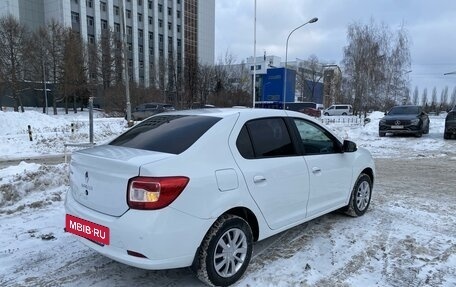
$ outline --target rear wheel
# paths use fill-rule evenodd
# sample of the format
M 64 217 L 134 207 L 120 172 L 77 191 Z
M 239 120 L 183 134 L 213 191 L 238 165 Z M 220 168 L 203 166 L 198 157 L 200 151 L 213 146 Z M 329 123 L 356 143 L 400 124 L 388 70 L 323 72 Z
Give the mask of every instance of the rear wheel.
M 344 116 L 346 116 L 348 114 L 344 112 L 344 113 L 341 114 Z
M 329 116 L 329 113 L 325 112 L 327 113 L 324 113 L 325 116 Z
M 451 137 L 452 136 L 448 133 L 444 133 L 444 139 L 450 139 Z
M 244 273 L 251 259 L 253 239 L 251 228 L 245 220 L 237 216 L 227 214 L 220 217 L 213 225 L 204 238 L 194 261 L 192 268 L 198 278 L 206 284 L 218 286 L 227 286 L 236 282 Z
M 415 132 L 415 137 L 421 137 L 422 136 L 422 132 L 417 132 L 416 134 Z
M 364 214 L 368 208 L 370 203 L 372 192 L 372 181 L 370 177 L 366 174 L 360 174 L 352 191 L 349 204 L 345 209 L 345 213 L 351 216 L 355 217 L 360 216 Z
M 379 136 L 381 137 L 385 137 L 386 133 L 384 132 L 379 132 Z

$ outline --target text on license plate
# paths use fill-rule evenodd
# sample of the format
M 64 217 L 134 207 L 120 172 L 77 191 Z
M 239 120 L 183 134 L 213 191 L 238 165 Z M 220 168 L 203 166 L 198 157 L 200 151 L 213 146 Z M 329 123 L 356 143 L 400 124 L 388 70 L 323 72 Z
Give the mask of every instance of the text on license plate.
M 66 231 L 71 233 L 88 239 L 105 245 L 109 245 L 110 239 L 109 228 L 86 220 L 67 214 L 66 215 Z
M 404 128 L 403 125 L 394 125 L 390 127 L 393 129 L 403 129 Z

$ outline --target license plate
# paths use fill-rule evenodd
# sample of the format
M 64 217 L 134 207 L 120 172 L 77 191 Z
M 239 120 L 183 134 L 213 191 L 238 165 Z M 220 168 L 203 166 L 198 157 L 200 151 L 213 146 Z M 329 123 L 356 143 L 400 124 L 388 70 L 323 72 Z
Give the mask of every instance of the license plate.
M 404 128 L 403 125 L 394 125 L 390 127 L 393 129 L 403 129 Z
M 109 228 L 92 222 L 87 220 L 82 219 L 68 214 L 66 214 L 66 231 L 71 233 L 88 239 L 104 245 L 109 245 L 110 239 Z

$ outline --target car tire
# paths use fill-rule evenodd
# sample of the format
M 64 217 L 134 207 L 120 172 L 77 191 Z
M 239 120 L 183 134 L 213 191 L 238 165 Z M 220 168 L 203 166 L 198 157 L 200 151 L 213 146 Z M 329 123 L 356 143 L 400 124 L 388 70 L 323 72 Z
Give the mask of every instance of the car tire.
M 342 112 L 342 116 L 346 116 L 348 114 L 344 112 L 343 114 Z
M 251 229 L 248 223 L 240 217 L 232 215 L 226 214 L 220 217 L 212 226 L 205 236 L 198 250 L 191 268 L 200 281 L 212 286 L 227 286 L 232 284 L 239 280 L 247 268 L 251 258 L 253 246 L 253 237 Z M 226 255 L 227 251 L 230 254 Z
M 415 137 L 419 138 L 420 136 L 421 138 L 423 133 L 421 132 L 417 132 L 416 134 L 415 132 Z
M 429 129 L 429 124 L 428 124 L 424 133 L 425 134 L 429 134 L 429 133 L 430 127 Z
M 369 206 L 371 200 L 372 192 L 372 181 L 370 177 L 366 174 L 360 174 L 353 188 L 348 206 L 345 208 L 344 212 L 348 215 L 354 217 L 361 216 L 365 213 Z
M 379 136 L 381 137 L 385 137 L 386 135 L 386 133 L 384 132 L 379 132 Z
M 452 136 L 448 133 L 444 133 L 444 134 L 443 138 L 446 139 L 450 139 L 451 137 Z
M 329 113 L 325 112 L 327 113 L 324 113 L 325 116 L 329 116 Z

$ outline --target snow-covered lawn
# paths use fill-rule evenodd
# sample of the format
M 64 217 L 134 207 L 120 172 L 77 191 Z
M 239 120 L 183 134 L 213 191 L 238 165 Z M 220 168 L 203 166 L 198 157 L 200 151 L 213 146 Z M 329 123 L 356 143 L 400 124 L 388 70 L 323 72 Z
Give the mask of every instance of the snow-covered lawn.
M 456 205 L 456 140 L 443 140 L 444 115 L 431 117 L 430 133 L 421 138 L 409 137 L 378 137 L 378 121 L 383 114 L 376 112 L 370 115 L 371 122 L 365 125 L 330 124 L 329 127 L 343 137 L 348 138 L 369 149 L 376 159 L 378 177 L 374 186 L 374 193 L 370 210 L 361 218 L 352 218 L 333 213 L 287 231 L 255 245 L 254 257 L 245 275 L 237 286 L 456 286 L 456 215 L 454 209 Z M 6 160 L 63 154 L 65 143 L 89 142 L 88 112 L 53 116 L 29 110 L 24 113 L 0 112 L 0 159 L 3 163 L 0 174 L 0 286 L 201 286 L 187 268 L 161 271 L 147 271 L 117 263 L 94 252 L 63 231 L 64 223 L 63 201 L 68 184 L 67 167 L 65 163 L 53 165 L 22 162 L 7 165 Z M 94 127 L 96 144 L 105 142 L 125 130 L 125 120 L 121 118 L 107 118 L 96 112 Z M 29 141 L 28 124 L 32 129 L 33 141 Z M 71 123 L 76 131 L 71 131 Z

